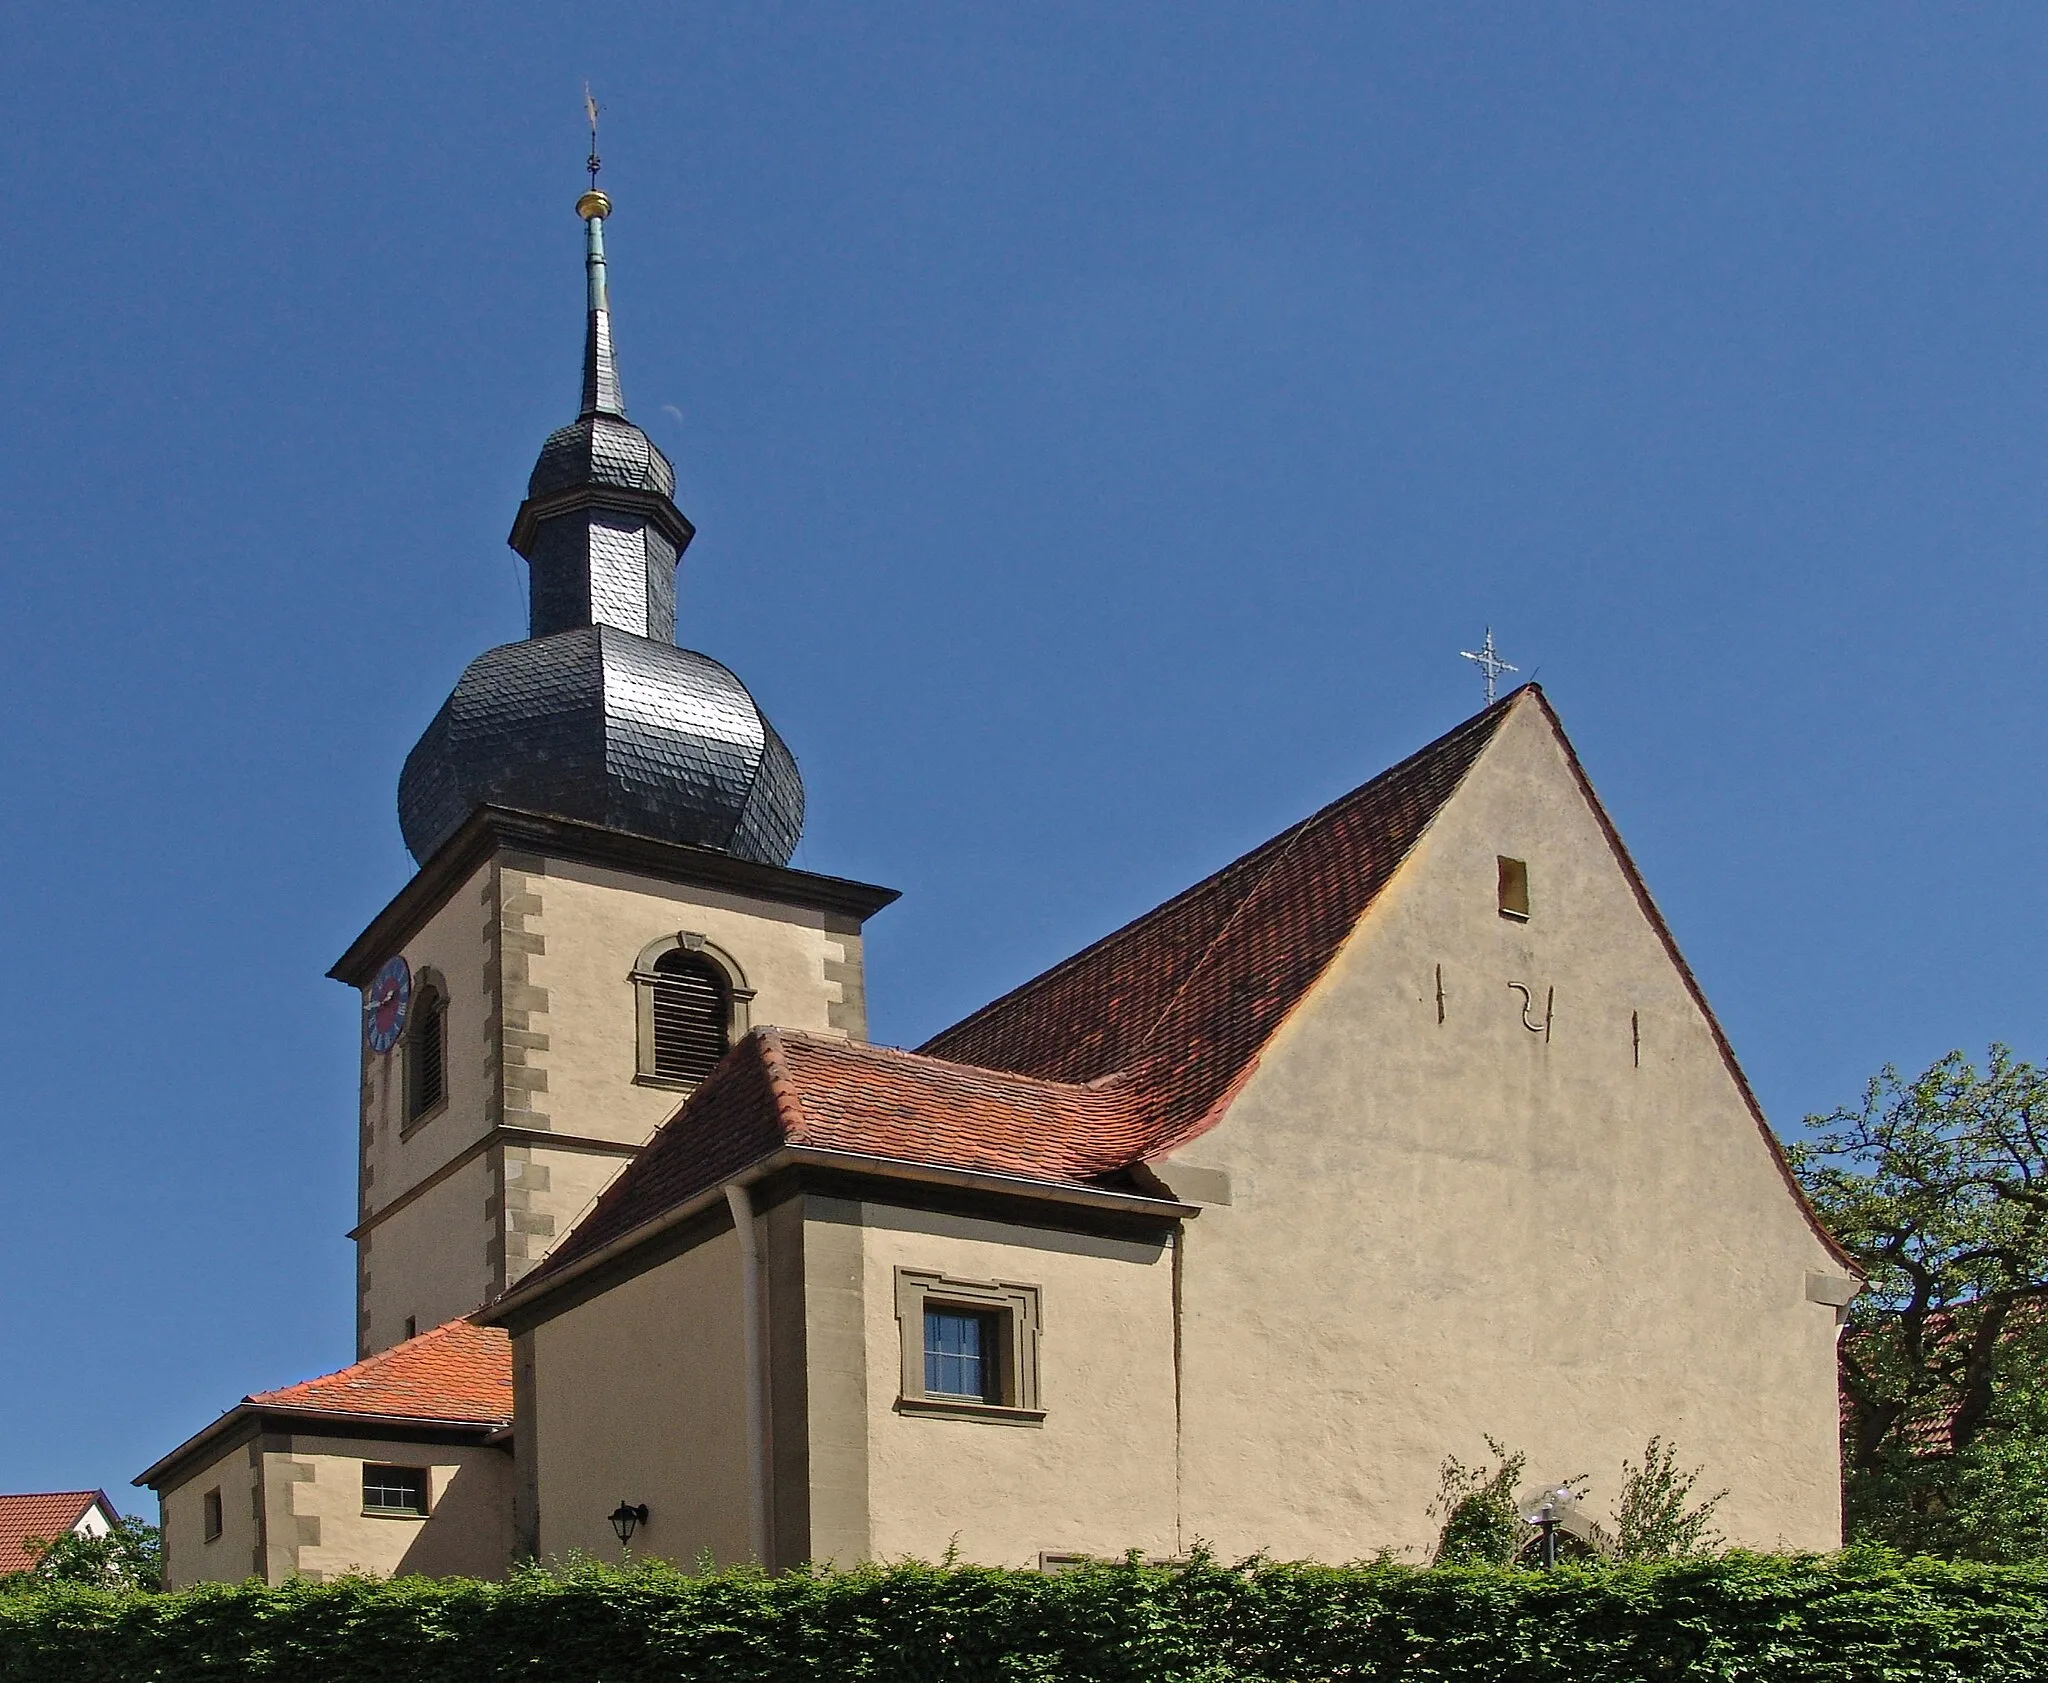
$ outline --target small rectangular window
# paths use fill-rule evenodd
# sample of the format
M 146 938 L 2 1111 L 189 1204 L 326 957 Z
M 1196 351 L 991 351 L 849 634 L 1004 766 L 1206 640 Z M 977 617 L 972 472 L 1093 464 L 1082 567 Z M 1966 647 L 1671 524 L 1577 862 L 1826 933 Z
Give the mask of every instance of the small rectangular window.
M 417 1336 L 417 1328 L 416 1317 L 410 1315 L 405 1318 L 404 1327 L 404 1338 L 409 1341 Z
M 205 1492 L 203 1498 L 203 1540 L 210 1543 L 221 1536 L 223 1529 L 223 1508 L 221 1490 L 216 1487 Z
M 419 1517 L 427 1514 L 427 1486 L 426 1469 L 422 1467 L 365 1464 L 363 1471 L 363 1506 L 366 1514 L 398 1515 Z
M 995 1314 L 946 1306 L 928 1306 L 924 1314 L 925 1395 L 994 1403 L 1002 1401 L 999 1368 L 1000 1328 Z
M 958 1279 L 922 1270 L 896 1269 L 896 1310 L 901 1346 L 901 1386 L 897 1403 L 899 1411 L 1001 1420 L 1014 1424 L 1036 1424 L 1045 1417 L 1039 1393 L 1038 1358 L 1040 1291 L 1036 1286 L 1013 1282 Z
M 1498 873 L 1498 903 L 1500 916 L 1526 921 L 1530 915 L 1530 896 L 1528 866 L 1524 860 L 1497 855 Z

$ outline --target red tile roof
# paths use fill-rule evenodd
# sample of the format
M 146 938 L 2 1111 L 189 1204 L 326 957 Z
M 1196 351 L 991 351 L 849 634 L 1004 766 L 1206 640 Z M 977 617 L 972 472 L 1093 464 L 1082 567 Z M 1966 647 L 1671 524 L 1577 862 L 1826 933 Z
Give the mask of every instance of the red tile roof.
M 721 1182 L 784 1144 L 1080 1185 L 1128 1166 L 1148 1154 L 1158 1131 L 1156 1120 L 1128 1087 L 1061 1084 L 929 1058 L 918 1054 L 776 1028 L 762 1028 L 745 1037 L 536 1272 L 552 1272 Z
M 280 1389 L 252 1394 L 244 1406 L 491 1425 L 509 1422 L 513 1413 L 510 1343 L 505 1332 L 459 1320 L 444 1324 L 341 1370 Z
M 192 1457 L 249 1418 L 269 1411 L 307 1417 L 357 1417 L 418 1423 L 423 1428 L 471 1428 L 486 1433 L 509 1424 L 514 1416 L 510 1344 L 506 1333 L 462 1320 L 446 1323 L 338 1371 L 273 1390 L 254 1393 L 137 1476 L 135 1483 L 163 1491 L 178 1469 L 192 1466 Z
M 1262 1048 L 1315 981 L 1492 738 L 1516 698 L 1509 696 L 1372 781 L 910 1053 L 770 1029 L 747 1036 L 530 1278 L 545 1278 L 789 1143 L 1074 1184 L 1097 1183 L 1204 1131 L 1255 1066 Z
M 1894 1444 L 1915 1457 L 1945 1456 L 1956 1452 L 1955 1429 L 1962 1411 L 1961 1395 L 1952 1390 L 1922 1399 L 1919 1411 L 1896 1426 Z M 2011 1302 L 1999 1339 L 1998 1365 L 2001 1376 L 2012 1373 L 2012 1364 L 2027 1362 L 2033 1355 L 2024 1342 L 2039 1338 L 2043 1320 L 2048 1318 L 2048 1303 L 2034 1297 Z M 1861 1346 L 1897 1336 L 1895 1326 L 1862 1325 L 1846 1328 L 1838 1344 L 1840 1421 L 1845 1432 L 1850 1429 L 1855 1413 L 1848 1376 Z M 1976 1328 L 1969 1320 L 1959 1327 L 1956 1315 L 1938 1309 L 1928 1314 L 1921 1333 L 1935 1353 L 1961 1342 Z M 1884 1344 L 1879 1342 L 1875 1361 L 1881 1370 L 1885 1363 Z M 1976 1305 L 1962 1304 L 1957 1309 L 1971 1309 Z
M 1168 1137 L 1198 1133 L 1256 1064 L 1258 1053 L 1316 980 L 1493 737 L 1520 690 L 1169 902 L 932 1038 L 920 1052 L 1056 1080 L 1090 1082 L 1118 1072 L 1146 1092 Z
M 37 1557 L 24 1546 L 29 1539 L 50 1541 L 70 1531 L 96 1503 L 110 1516 L 115 1512 L 103 1493 L 97 1490 L 67 1492 L 0 1495 L 0 1575 L 21 1571 L 33 1566 Z

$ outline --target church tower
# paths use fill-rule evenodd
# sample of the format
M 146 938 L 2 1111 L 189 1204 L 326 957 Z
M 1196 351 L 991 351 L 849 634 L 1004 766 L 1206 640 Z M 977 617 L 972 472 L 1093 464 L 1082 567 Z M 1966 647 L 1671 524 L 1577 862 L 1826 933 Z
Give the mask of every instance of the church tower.
M 771 1024 L 865 1039 L 861 926 L 895 891 L 790 869 L 805 813 L 797 763 L 740 680 L 714 659 L 675 646 L 675 570 L 695 531 L 676 504 L 673 465 L 627 416 L 614 355 L 604 233 L 611 206 L 594 179 L 576 207 L 585 228 L 587 307 L 580 414 L 545 441 L 508 541 L 529 565 L 529 636 L 473 660 L 406 760 L 398 787 L 401 832 L 420 869 L 329 972 L 363 993 L 358 1227 L 358 1352 L 365 1355 L 476 1308 L 528 1273 L 748 1027 Z

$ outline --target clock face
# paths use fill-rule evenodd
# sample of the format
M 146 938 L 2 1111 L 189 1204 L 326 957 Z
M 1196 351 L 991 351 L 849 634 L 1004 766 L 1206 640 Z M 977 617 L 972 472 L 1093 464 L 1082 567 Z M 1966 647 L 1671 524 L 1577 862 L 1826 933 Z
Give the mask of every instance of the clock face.
M 407 961 L 401 956 L 394 956 L 381 967 L 366 994 L 364 1030 L 366 1040 L 371 1049 L 378 1054 L 388 1053 L 396 1043 L 404 1027 L 410 1000 L 411 978 Z

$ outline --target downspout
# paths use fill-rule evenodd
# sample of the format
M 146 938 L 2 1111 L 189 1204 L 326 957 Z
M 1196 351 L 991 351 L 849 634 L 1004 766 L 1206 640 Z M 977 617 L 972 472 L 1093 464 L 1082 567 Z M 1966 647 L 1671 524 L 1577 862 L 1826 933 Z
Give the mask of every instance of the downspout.
M 757 1563 L 768 1568 L 768 1496 L 766 1459 L 764 1354 L 761 1319 L 761 1257 L 751 1197 L 746 1185 L 734 1181 L 724 1187 L 740 1245 L 742 1274 L 743 1344 L 747 1452 L 750 1464 L 750 1544 Z
M 1174 1548 L 1176 1557 L 1183 1557 L 1186 1551 L 1183 1539 L 1184 1519 L 1184 1408 L 1183 1395 L 1184 1365 L 1183 1336 L 1185 1223 L 1176 1223 L 1170 1234 L 1172 1250 L 1170 1285 L 1172 1333 L 1174 1426 Z

